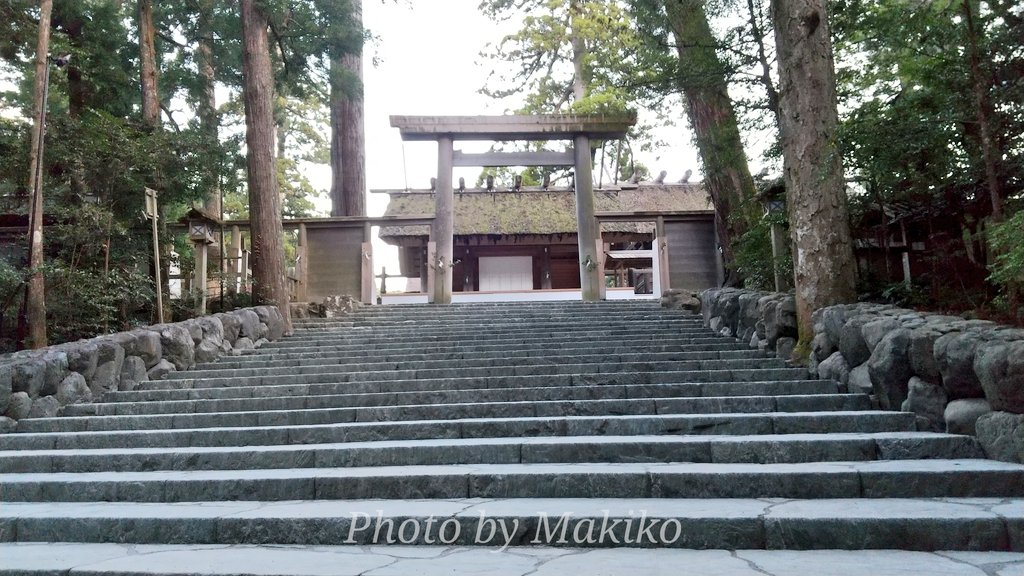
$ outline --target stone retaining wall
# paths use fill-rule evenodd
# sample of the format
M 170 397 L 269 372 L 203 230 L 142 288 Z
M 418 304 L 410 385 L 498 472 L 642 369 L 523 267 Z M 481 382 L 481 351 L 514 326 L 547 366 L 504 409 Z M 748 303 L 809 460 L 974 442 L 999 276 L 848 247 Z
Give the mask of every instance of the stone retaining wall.
M 880 409 L 914 412 L 918 417 L 918 429 L 976 435 L 990 457 L 1007 461 L 1024 462 L 1024 330 L 984 321 L 915 311 L 888 305 L 861 303 L 827 307 L 813 313 L 815 335 L 808 366 L 812 375 L 837 380 L 851 392 L 868 392 Z M 791 351 L 791 339 L 796 337 L 795 302 L 792 295 L 764 293 L 727 288 L 704 291 L 701 297 L 705 325 L 722 334 L 735 337 L 786 359 Z
M 30 351 L 23 351 L 0 357 L 0 432 L 10 432 L 21 418 L 57 416 L 64 405 L 93 401 L 106 392 L 134 390 L 141 382 L 161 378 L 169 372 L 192 368 L 196 363 L 213 361 L 225 354 L 240 354 L 242 350 L 257 348 L 266 342 L 281 338 L 286 330 L 284 320 L 278 308 L 271 306 L 259 306 L 168 324 L 158 325 Z

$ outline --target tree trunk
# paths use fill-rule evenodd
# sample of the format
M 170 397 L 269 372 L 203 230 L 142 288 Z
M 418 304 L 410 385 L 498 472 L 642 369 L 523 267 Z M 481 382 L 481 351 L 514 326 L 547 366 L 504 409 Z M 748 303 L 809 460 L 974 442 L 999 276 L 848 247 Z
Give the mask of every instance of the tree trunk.
M 735 272 L 735 259 L 733 246 L 760 215 L 755 199 L 755 188 L 739 132 L 737 118 L 728 94 L 724 68 L 715 51 L 716 42 L 707 19 L 702 0 L 664 0 L 669 24 L 675 38 L 679 64 L 678 84 L 685 97 L 687 109 L 704 169 L 704 183 L 715 207 L 715 222 L 727 276 L 726 284 L 739 285 L 742 281 Z
M 48 59 L 52 0 L 41 0 L 36 59 L 35 65 L 34 100 L 34 123 L 31 134 L 31 142 L 28 187 L 32 194 L 31 199 L 29 232 L 30 240 L 29 276 L 26 292 L 27 347 L 35 349 L 47 346 L 47 334 L 44 278 L 42 273 L 43 257 L 43 206 L 42 183 L 43 144 L 45 136 L 46 94 L 49 68 Z
M 138 0 L 138 20 L 141 66 L 142 113 L 143 121 L 152 129 L 157 129 L 160 124 L 160 103 L 157 88 L 157 74 L 155 44 L 155 29 L 153 21 L 153 0 Z
M 989 84 L 982 68 L 978 34 L 975 22 L 974 10 L 971 5 L 972 0 L 962 0 L 962 9 L 966 31 L 967 49 L 969 59 L 973 101 L 984 162 L 987 184 L 992 210 L 992 217 L 995 222 L 1003 221 L 1003 200 L 999 177 L 998 161 L 1000 155 L 994 140 L 991 121 L 992 107 L 988 94 Z
M 771 77 L 771 69 L 765 46 L 765 34 L 759 22 L 759 11 L 752 0 L 747 0 L 747 5 L 751 32 L 757 47 L 757 61 L 760 68 L 760 81 L 766 92 L 768 106 L 776 122 L 776 126 L 780 125 L 779 98 L 778 91 Z
M 570 30 L 574 71 L 573 84 L 573 99 L 577 102 L 585 98 L 587 89 L 590 82 L 590 75 L 587 68 L 586 61 L 587 50 L 585 41 L 579 29 L 579 22 L 582 18 L 584 0 L 571 0 L 570 7 Z
M 140 72 L 143 122 L 150 131 L 157 131 L 161 128 L 160 105 L 158 86 L 155 41 L 155 27 L 153 21 L 153 0 L 137 0 L 137 10 L 140 57 Z M 161 284 L 158 288 L 162 291 L 163 314 L 164 320 L 171 321 L 172 311 L 170 300 L 170 275 L 171 245 L 167 239 L 169 234 L 166 220 L 164 216 L 166 207 L 161 202 L 159 210 L 159 218 Z M 152 187 L 158 191 L 162 191 L 160 174 L 152 174 L 150 180 Z
M 772 6 L 780 75 L 780 130 L 784 159 L 784 172 L 793 245 L 797 311 L 800 341 L 795 355 L 806 356 L 813 334 L 811 314 L 821 307 L 855 300 L 856 269 L 851 240 L 845 183 L 840 152 L 837 146 L 837 98 L 832 48 L 825 0 L 773 0 Z
M 331 198 L 332 202 L 332 216 L 362 216 L 366 215 L 365 200 L 365 144 L 362 54 L 361 48 L 357 53 L 344 54 L 332 59 L 333 79 L 330 97 L 332 132 L 331 148 L 332 180 Z M 352 0 L 352 24 L 362 36 L 362 0 Z
M 202 80 L 202 89 L 197 108 L 201 129 L 208 147 L 212 152 L 219 144 L 219 123 L 215 93 L 216 77 L 213 61 L 213 47 L 214 39 L 211 19 L 214 8 L 214 0 L 201 0 L 198 16 L 198 40 L 196 49 L 199 72 Z M 220 217 L 221 211 L 221 202 L 218 165 L 212 163 L 207 166 L 204 182 L 206 193 L 204 205 L 207 212 Z
M 263 304 L 277 305 L 285 319 L 288 331 L 292 330 L 285 272 L 280 199 L 278 193 L 274 155 L 273 78 L 267 30 L 269 25 L 266 13 L 255 5 L 255 0 L 241 0 L 241 17 L 243 40 L 243 93 L 246 121 L 247 167 L 250 217 L 253 301 Z

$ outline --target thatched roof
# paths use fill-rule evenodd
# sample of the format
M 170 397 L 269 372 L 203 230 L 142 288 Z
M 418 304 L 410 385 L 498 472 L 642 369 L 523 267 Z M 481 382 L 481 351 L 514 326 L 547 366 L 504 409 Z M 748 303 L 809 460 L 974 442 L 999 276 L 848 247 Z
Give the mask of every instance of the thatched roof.
M 535 235 L 574 234 L 577 228 L 574 191 L 566 189 L 556 190 L 525 189 L 521 191 L 502 190 L 492 192 L 477 190 L 454 193 L 455 236 L 490 235 Z M 668 213 L 691 212 L 714 212 L 711 203 L 701 184 L 668 184 L 643 183 L 630 187 L 595 190 L 595 210 L 598 214 L 605 213 L 661 212 Z M 430 191 L 389 191 L 390 200 L 385 216 L 434 214 L 434 194 Z M 380 236 L 384 240 L 429 236 L 427 226 L 389 227 L 381 227 Z M 609 232 L 651 232 L 654 224 L 640 222 L 607 222 L 602 224 L 602 229 Z

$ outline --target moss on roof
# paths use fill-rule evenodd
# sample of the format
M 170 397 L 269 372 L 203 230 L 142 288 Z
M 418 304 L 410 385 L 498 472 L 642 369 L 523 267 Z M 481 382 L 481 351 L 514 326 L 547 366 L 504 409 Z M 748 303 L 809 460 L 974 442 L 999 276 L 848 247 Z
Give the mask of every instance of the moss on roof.
M 571 234 L 577 232 L 575 194 L 570 190 L 526 190 L 517 192 L 503 190 L 491 192 L 482 191 L 456 192 L 454 198 L 455 236 L 486 235 L 528 235 Z M 642 184 L 634 188 L 595 190 L 595 212 L 713 212 L 713 207 L 701 184 Z M 434 211 L 434 194 L 428 191 L 390 192 L 390 201 L 384 216 L 413 215 L 432 215 Z M 388 227 L 381 228 L 380 235 L 382 239 L 430 235 L 427 226 Z M 603 230 L 611 232 L 649 232 L 654 228 L 651 223 L 607 222 L 602 225 Z

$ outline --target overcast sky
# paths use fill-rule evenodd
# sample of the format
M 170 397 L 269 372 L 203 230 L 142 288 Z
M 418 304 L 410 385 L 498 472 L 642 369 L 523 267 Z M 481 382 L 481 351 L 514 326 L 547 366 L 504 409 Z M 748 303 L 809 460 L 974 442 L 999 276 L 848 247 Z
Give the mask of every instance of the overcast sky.
M 510 28 L 484 18 L 478 11 L 479 0 L 430 0 L 392 1 L 364 0 L 364 22 L 366 27 L 379 37 L 379 43 L 367 51 L 365 72 L 367 181 L 370 188 L 425 188 L 436 171 L 436 146 L 432 143 L 402 143 L 397 130 L 389 126 L 389 115 L 450 115 L 503 114 L 516 102 L 496 101 L 479 93 L 491 69 L 479 55 L 489 42 L 496 42 Z M 679 179 L 688 168 L 699 174 L 696 155 L 683 126 L 665 130 L 659 136 L 670 141 L 672 146 L 642 158 L 654 174 L 663 169 L 669 171 L 669 178 Z M 468 182 L 473 182 L 480 170 L 473 168 L 464 173 Z M 485 150 L 490 144 L 460 143 L 457 148 L 469 149 L 473 145 Z M 383 210 L 385 198 L 370 199 L 374 208 Z M 380 62 L 375 68 L 370 61 L 375 55 Z

